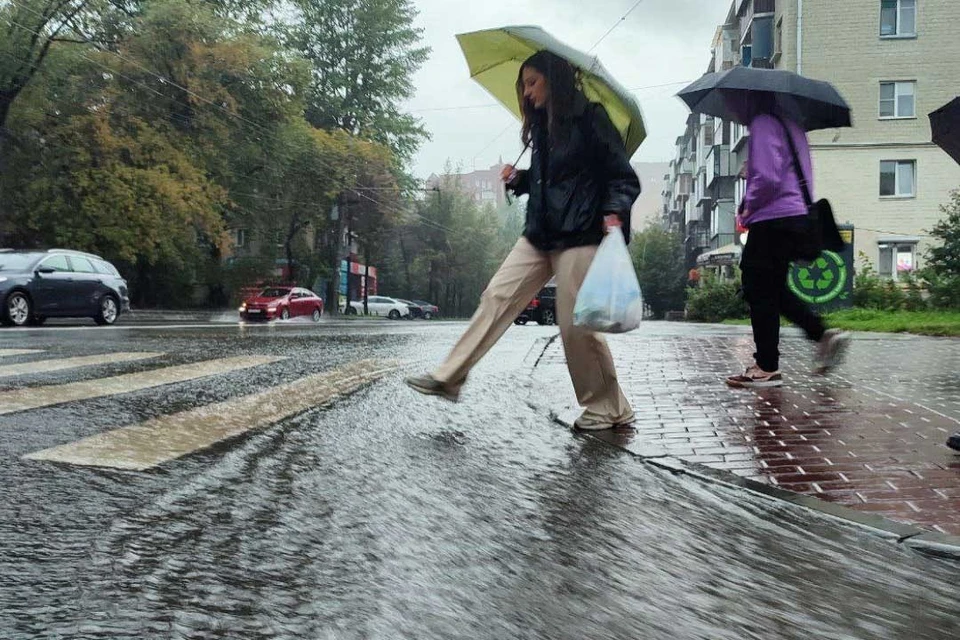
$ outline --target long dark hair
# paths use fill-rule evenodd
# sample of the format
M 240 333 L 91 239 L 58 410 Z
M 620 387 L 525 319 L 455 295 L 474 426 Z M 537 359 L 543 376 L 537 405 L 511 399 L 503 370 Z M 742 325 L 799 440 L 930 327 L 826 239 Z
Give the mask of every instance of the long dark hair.
M 574 67 L 564 59 L 548 51 L 539 51 L 524 62 L 520 69 L 516 84 L 518 99 L 523 115 L 523 123 L 521 137 L 522 142 L 529 147 L 533 141 L 532 129 L 536 125 L 543 125 L 545 121 L 551 140 L 555 141 L 561 138 L 569 128 L 577 96 L 580 92 Z M 523 72 L 528 67 L 540 72 L 545 78 L 549 91 L 549 95 L 544 109 L 538 110 L 524 98 Z

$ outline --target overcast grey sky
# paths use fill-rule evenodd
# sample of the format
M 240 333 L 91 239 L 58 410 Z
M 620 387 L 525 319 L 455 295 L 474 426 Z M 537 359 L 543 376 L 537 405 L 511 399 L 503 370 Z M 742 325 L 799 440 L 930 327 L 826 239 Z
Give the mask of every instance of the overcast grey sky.
M 424 42 L 432 48 L 431 58 L 414 78 L 418 91 L 406 107 L 420 117 L 433 136 L 415 158 L 414 171 L 420 178 L 442 170 L 447 160 L 468 170 L 490 167 L 502 155 L 505 162 L 512 162 L 520 151 L 519 126 L 515 118 L 499 105 L 482 108 L 450 109 L 456 107 L 490 104 L 493 99 L 471 79 L 454 34 L 513 24 L 536 24 L 569 44 L 586 51 L 626 13 L 637 0 L 413 0 L 420 13 L 417 23 L 424 31 Z M 712 37 L 729 10 L 730 0 L 644 0 L 594 51 L 606 67 L 625 87 L 632 88 L 693 81 L 706 70 Z M 674 95 L 684 84 L 644 89 L 635 93 L 644 112 L 648 135 L 633 161 L 660 161 L 672 158 L 675 139 L 681 133 L 688 110 Z

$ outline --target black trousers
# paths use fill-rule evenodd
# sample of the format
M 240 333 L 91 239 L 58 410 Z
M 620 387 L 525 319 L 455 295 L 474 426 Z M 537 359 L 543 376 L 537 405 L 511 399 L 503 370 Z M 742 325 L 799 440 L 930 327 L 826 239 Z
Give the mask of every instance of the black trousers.
M 754 355 L 756 364 L 765 371 L 771 372 L 779 370 L 779 355 L 780 319 L 782 315 L 801 328 L 810 340 L 820 341 L 826 329 L 820 316 L 794 294 L 787 286 L 787 278 L 790 264 L 796 257 L 796 248 L 809 236 L 811 221 L 804 215 L 759 222 L 750 226 L 748 240 L 743 252 L 741 263 L 743 292 L 749 306 L 756 351 Z

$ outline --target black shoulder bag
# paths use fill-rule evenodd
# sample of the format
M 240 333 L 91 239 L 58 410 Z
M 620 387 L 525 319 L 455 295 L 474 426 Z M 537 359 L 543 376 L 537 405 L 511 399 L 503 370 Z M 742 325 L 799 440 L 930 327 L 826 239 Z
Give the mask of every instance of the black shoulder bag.
M 795 257 L 802 260 L 811 261 L 816 259 L 823 250 L 838 252 L 843 250 L 845 243 L 842 238 L 836 224 L 832 208 L 828 200 L 822 199 L 813 203 L 808 182 L 803 172 L 798 153 L 789 128 L 780 116 L 775 116 L 784 128 L 798 179 L 807 209 L 808 215 L 811 222 L 809 236 L 797 244 Z

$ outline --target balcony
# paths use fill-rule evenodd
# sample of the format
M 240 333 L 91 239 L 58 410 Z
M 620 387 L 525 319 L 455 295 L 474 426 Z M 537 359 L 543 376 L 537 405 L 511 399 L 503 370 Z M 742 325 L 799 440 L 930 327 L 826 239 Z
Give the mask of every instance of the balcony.
M 741 3 L 738 12 L 740 19 L 740 44 L 748 44 L 753 33 L 753 28 L 756 18 L 771 16 L 776 13 L 776 0 L 754 0 L 750 2 Z
M 711 240 L 708 231 L 702 230 L 695 224 L 690 230 L 685 240 L 688 250 L 695 249 L 706 249 L 710 247 Z
M 728 145 L 715 145 L 710 151 L 707 157 L 707 187 L 710 189 L 716 188 L 718 180 L 725 178 L 731 178 L 736 176 L 735 164 Z
M 747 126 L 734 123 L 733 128 L 731 150 L 735 153 L 739 153 L 746 144 L 749 138 L 749 131 Z
M 734 243 L 736 238 L 736 233 L 722 233 L 720 234 L 716 234 L 712 236 L 709 242 L 709 248 L 712 250 L 720 248 Z

